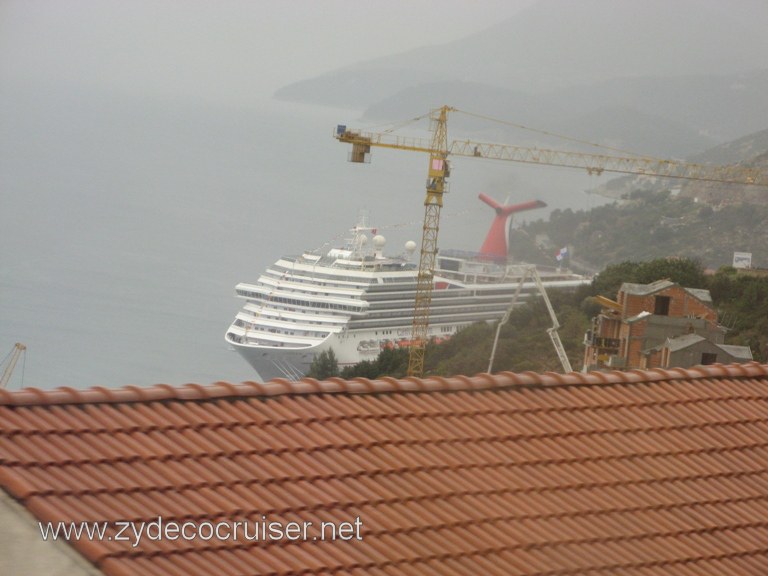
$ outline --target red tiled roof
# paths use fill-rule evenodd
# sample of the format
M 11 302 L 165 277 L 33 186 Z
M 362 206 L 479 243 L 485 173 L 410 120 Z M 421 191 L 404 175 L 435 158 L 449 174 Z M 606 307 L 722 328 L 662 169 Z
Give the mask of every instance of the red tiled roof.
M 768 365 L 750 364 L 683 369 L 559 375 L 523 373 L 446 378 L 312 381 L 88 389 L 0 391 L 0 485 L 43 521 L 206 521 L 267 518 L 272 521 L 348 522 L 360 517 L 363 541 L 271 541 L 221 540 L 117 542 L 80 540 L 72 545 L 108 575 L 352 574 L 372 576 L 442 574 L 553 575 L 583 574 L 768 574 Z

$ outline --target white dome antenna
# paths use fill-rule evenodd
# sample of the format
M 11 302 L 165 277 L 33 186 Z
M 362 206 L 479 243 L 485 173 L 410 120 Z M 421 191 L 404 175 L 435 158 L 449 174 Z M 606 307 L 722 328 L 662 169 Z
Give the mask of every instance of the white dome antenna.
M 381 235 L 374 236 L 372 241 L 374 246 L 375 256 L 378 260 L 384 258 L 383 253 L 383 249 L 386 243 L 385 237 Z

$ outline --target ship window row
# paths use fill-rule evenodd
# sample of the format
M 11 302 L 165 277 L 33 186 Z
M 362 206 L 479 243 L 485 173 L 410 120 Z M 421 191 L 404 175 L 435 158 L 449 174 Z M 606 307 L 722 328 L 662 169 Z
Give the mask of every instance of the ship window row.
M 464 299 L 469 298 L 479 298 L 486 299 L 493 298 L 497 300 L 510 300 L 515 292 L 510 290 L 486 291 L 476 291 L 458 288 L 450 290 L 433 290 L 431 299 L 434 301 L 440 301 Z M 393 301 L 411 299 L 415 299 L 415 290 L 405 290 L 398 292 L 390 292 L 374 294 L 368 293 L 364 294 L 364 299 L 370 302 L 383 303 L 389 301 Z M 526 297 L 531 293 L 522 291 L 521 296 Z
M 272 327 L 267 328 L 238 320 L 235 325 L 244 329 L 250 334 L 267 333 L 282 335 L 296 335 L 314 338 L 323 338 L 329 335 L 329 331 L 298 330 L 280 329 Z
M 471 326 L 475 321 L 468 323 L 458 323 L 443 324 L 430 326 L 429 332 L 431 336 L 429 337 L 434 337 L 438 327 L 440 332 L 449 334 L 457 332 Z M 381 344 L 392 343 L 398 343 L 409 339 L 404 334 L 404 329 L 410 334 L 412 333 L 406 329 L 408 327 L 403 327 L 396 330 L 376 330 L 374 333 L 375 336 L 384 335 L 382 336 L 393 335 L 397 331 L 399 337 L 395 339 L 385 339 Z
M 585 285 L 585 283 L 579 280 L 547 280 L 545 285 L 547 290 L 557 290 L 574 291 L 579 287 Z M 511 294 L 515 292 L 517 286 L 513 289 L 482 290 L 477 293 L 484 294 L 494 295 L 505 294 Z M 521 293 L 525 294 L 538 292 L 536 285 L 532 283 L 524 283 Z
M 451 306 L 430 307 L 431 312 L 443 314 L 458 313 L 465 311 L 477 311 L 490 309 L 504 311 L 507 307 L 506 303 L 475 303 L 471 306 L 466 303 L 461 304 L 455 304 Z M 366 317 L 388 317 L 403 314 L 413 314 L 414 306 L 402 307 L 392 308 L 383 310 L 379 309 L 369 311 Z
M 316 272 L 312 271 L 311 276 L 302 276 L 315 283 L 319 279 L 334 282 L 347 282 L 365 286 L 369 284 L 371 280 L 370 276 L 364 277 L 348 276 L 344 275 L 328 274 L 320 272 Z M 285 268 L 285 273 L 276 272 L 270 268 L 267 272 L 272 272 L 278 276 L 289 274 L 292 276 L 299 272 L 307 272 L 303 270 L 298 271 L 290 268 Z
M 455 315 L 456 316 L 472 313 L 488 313 L 500 315 L 504 312 L 506 308 L 492 305 L 479 305 L 475 306 L 459 306 L 441 309 L 437 310 L 431 309 L 430 317 Z M 373 312 L 367 315 L 365 319 L 384 319 L 401 317 L 408 318 L 412 318 L 413 314 L 413 308 L 402 308 L 398 310 L 383 312 Z
M 250 311 L 238 313 L 238 318 L 245 316 L 244 322 L 248 322 L 252 318 L 255 320 L 259 318 L 263 318 L 266 320 L 281 322 L 293 322 L 297 324 L 305 324 L 321 326 L 336 325 L 347 318 L 340 316 L 335 319 L 317 320 L 313 320 L 311 315 L 303 315 L 299 318 L 294 318 L 280 315 L 279 312 L 277 317 L 270 314 L 261 314 L 252 312 Z
M 467 297 L 457 298 L 432 298 L 432 306 L 447 306 L 457 303 L 470 301 L 475 304 L 498 305 L 509 305 L 512 301 L 513 295 L 507 294 L 499 296 L 492 296 L 473 294 L 471 299 Z M 531 299 L 529 298 L 533 295 L 524 293 L 519 296 L 520 301 Z
M 364 270 L 362 276 L 348 276 L 312 271 L 311 276 L 304 276 L 313 280 L 320 279 L 324 279 L 332 281 L 341 281 L 354 283 L 364 285 L 372 284 L 372 278 L 369 270 Z M 411 272 L 400 277 L 395 275 L 391 276 L 379 276 L 385 283 L 404 282 L 414 282 L 412 271 L 415 267 L 411 265 L 401 270 Z M 293 268 L 285 268 L 278 266 L 272 266 L 267 271 L 274 271 L 273 268 L 277 268 L 293 275 L 299 272 L 307 272 L 304 270 L 297 270 Z M 393 273 L 402 272 L 398 268 Z M 282 274 L 278 272 L 278 276 Z
M 294 319 L 298 321 L 310 324 L 327 325 L 344 323 L 349 320 L 350 316 L 345 314 L 334 314 L 312 309 L 289 307 L 281 305 L 274 305 L 267 308 L 264 304 L 254 303 L 250 303 L 242 309 L 238 315 L 256 318 L 261 317 L 274 320 L 279 320 Z
M 279 314 L 284 313 L 293 313 L 302 317 L 321 316 L 331 323 L 340 319 L 349 319 L 348 315 L 318 310 L 314 302 L 308 306 L 300 307 L 293 307 L 281 304 L 273 298 L 259 293 L 249 299 L 258 301 L 247 302 L 241 311 L 251 312 L 254 314 L 261 314 L 266 310 L 270 310 Z
M 414 293 L 416 289 L 416 284 L 413 282 L 409 282 L 405 283 L 401 283 L 386 285 L 383 284 L 379 285 L 373 285 L 365 291 L 366 297 L 370 296 L 372 298 L 385 298 L 393 294 Z
M 433 299 L 430 307 L 433 309 L 445 309 L 451 307 L 459 307 L 463 308 L 471 304 L 490 306 L 508 306 L 511 302 L 511 298 L 489 298 L 481 297 L 467 298 Z M 407 309 L 413 309 L 414 303 L 414 298 L 412 298 L 395 301 L 377 302 L 369 308 L 369 313 L 373 314 L 380 310 Z M 528 298 L 528 295 L 522 295 L 521 299 Z
M 227 336 L 233 342 L 245 345 L 257 345 L 273 347 L 278 347 L 302 349 L 307 347 L 306 344 L 296 343 L 278 342 L 271 340 L 241 336 L 233 333 L 228 333 Z
M 343 305 L 326 302 L 312 302 L 290 298 L 280 297 L 273 297 L 270 301 L 297 306 L 312 307 L 316 308 L 346 311 L 359 311 L 361 307 L 357 306 Z
M 391 300 L 414 299 L 416 291 L 414 286 L 403 286 L 403 289 L 399 290 L 390 290 L 379 292 L 367 291 L 363 299 L 374 302 Z
M 433 326 L 440 324 L 453 323 L 462 321 L 471 320 L 472 322 L 481 321 L 491 321 L 498 320 L 501 316 L 501 312 L 497 311 L 484 311 L 472 314 L 460 315 L 455 314 L 442 316 L 435 316 L 430 318 L 430 324 Z M 353 321 L 350 325 L 350 329 L 368 329 L 388 326 L 392 326 L 393 322 L 392 319 L 383 319 L 379 320 L 371 320 Z M 399 325 L 405 327 L 412 326 L 412 317 L 401 317 L 402 321 Z M 468 315 L 470 318 L 463 317 Z
M 328 322 L 319 322 L 293 318 L 275 317 L 265 315 L 260 318 L 256 316 L 251 316 L 244 318 L 238 314 L 237 319 L 250 326 L 255 326 L 254 322 L 258 322 L 261 318 L 263 321 L 263 325 L 269 325 L 269 323 L 280 323 L 285 326 L 294 325 L 304 328 L 312 328 L 311 324 L 325 327 L 326 331 L 329 324 Z M 334 323 L 333 326 L 338 326 L 338 323 Z
M 264 282 L 260 282 L 262 287 L 267 290 L 274 291 L 278 291 L 316 296 L 322 296 L 356 300 L 360 298 L 362 292 L 357 290 L 352 290 L 348 288 L 334 288 L 341 292 L 339 293 L 322 292 L 322 288 L 329 289 L 334 287 L 321 287 L 316 284 L 311 284 L 305 289 L 293 283 L 288 283 L 281 285 L 279 282 L 274 285 Z
M 236 321 L 234 325 L 244 329 L 248 334 L 249 336 L 253 334 L 271 334 L 297 336 L 295 335 L 316 338 L 323 338 L 329 335 L 330 331 L 310 330 L 303 330 L 292 328 L 288 328 L 282 329 L 274 327 L 268 327 L 249 323 L 242 321 Z
M 269 303 L 278 303 L 311 308 L 316 308 L 336 310 L 347 311 L 360 311 L 361 306 L 351 306 L 319 301 L 313 302 L 279 296 L 267 296 L 258 292 L 243 290 L 238 290 L 238 294 L 254 300 L 265 300 Z
M 315 286 L 325 286 L 342 289 L 364 289 L 370 284 L 364 280 L 339 277 L 325 278 L 321 280 L 314 276 L 303 276 L 292 272 L 288 277 L 286 273 L 282 273 L 269 269 L 262 276 L 281 282 L 283 281 L 295 284 L 309 284 Z
M 273 299 L 266 299 L 264 303 L 254 302 L 250 303 L 254 306 L 261 306 L 263 309 L 268 307 L 270 311 L 281 313 L 294 313 L 304 316 L 315 315 L 330 319 L 326 320 L 320 321 L 326 323 L 330 322 L 334 323 L 340 321 L 347 321 L 354 312 L 350 313 L 331 311 L 328 309 L 318 310 L 316 306 L 315 308 L 304 306 L 294 306 L 277 302 Z M 357 311 L 358 315 L 361 312 Z

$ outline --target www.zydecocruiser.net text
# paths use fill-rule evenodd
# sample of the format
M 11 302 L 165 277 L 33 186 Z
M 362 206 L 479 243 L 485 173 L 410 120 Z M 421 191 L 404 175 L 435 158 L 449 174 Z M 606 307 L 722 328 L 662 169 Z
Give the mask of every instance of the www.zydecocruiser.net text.
M 76 522 L 37 522 L 43 541 L 65 540 L 70 541 L 83 540 L 129 542 L 135 549 L 143 540 L 156 541 L 232 540 L 259 541 L 363 541 L 362 520 L 358 517 L 351 521 L 333 522 L 290 521 L 286 522 L 274 520 L 261 516 L 258 520 L 182 521 L 164 520 L 161 516 L 150 521 Z

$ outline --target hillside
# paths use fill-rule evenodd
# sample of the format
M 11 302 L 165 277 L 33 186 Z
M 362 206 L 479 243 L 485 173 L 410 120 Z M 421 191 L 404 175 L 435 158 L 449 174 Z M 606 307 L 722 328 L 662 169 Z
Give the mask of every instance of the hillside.
M 768 191 L 762 188 L 680 180 L 650 178 L 643 176 L 624 176 L 616 178 L 612 178 L 594 189 L 594 193 L 617 200 L 626 198 L 639 192 L 656 193 L 666 190 L 676 190 L 682 196 L 715 206 L 743 202 L 762 204 L 768 203 Z M 768 130 L 761 130 L 731 141 L 720 144 L 688 158 L 687 161 L 698 164 L 709 164 L 721 166 L 737 164 L 768 171 Z
M 733 252 L 753 252 L 753 267 L 768 267 L 768 205 L 732 204 L 716 208 L 669 192 L 638 192 L 625 201 L 599 207 L 588 211 L 556 210 L 551 213 L 549 221 L 537 221 L 513 230 L 510 236 L 511 252 L 516 259 L 552 264 L 554 260 L 552 246 L 570 246 L 575 263 L 597 271 L 606 265 L 629 260 L 639 261 L 664 257 L 685 257 L 698 259 L 707 267 L 715 269 L 732 263 Z M 541 240 L 545 237 L 549 239 L 548 245 Z
M 441 80 L 464 80 L 532 93 L 543 93 L 569 86 L 581 86 L 617 78 L 669 77 L 742 73 L 765 68 L 763 55 L 768 49 L 763 23 L 768 19 L 768 6 L 758 0 L 745 0 L 727 4 L 717 0 L 646 0 L 642 2 L 617 2 L 613 0 L 543 0 L 490 28 L 449 43 L 438 43 L 414 50 L 363 62 L 282 88 L 277 96 L 288 99 L 307 99 L 339 105 L 365 106 L 413 85 Z
M 766 167 L 766 163 L 762 161 L 759 157 L 765 153 L 768 149 L 768 130 L 762 130 L 747 135 L 732 141 L 727 142 L 712 148 L 700 154 L 691 157 L 690 161 L 698 163 L 707 163 L 728 164 L 740 162 L 750 161 L 756 166 Z
M 577 136 L 581 139 L 628 150 L 652 150 L 656 156 L 676 156 L 700 153 L 717 145 L 718 139 L 695 127 L 703 124 L 695 120 L 689 124 L 669 117 L 666 111 L 659 115 L 660 106 L 638 105 L 629 98 L 614 97 L 600 85 L 583 89 L 577 98 L 564 92 L 537 95 L 468 81 L 442 81 L 411 86 L 366 108 L 362 121 L 374 122 L 415 117 L 434 107 L 436 95 L 460 110 L 506 120 L 543 130 Z M 504 142 L 520 145 L 536 145 L 558 148 L 564 147 L 563 140 L 538 137 L 532 141 L 529 134 L 495 124 L 490 134 L 483 134 L 490 124 L 471 119 L 467 115 L 453 114 L 450 123 L 451 134 L 471 134 L 473 139 Z M 643 90 L 668 93 L 649 80 Z M 728 130 L 718 127 L 711 130 L 723 135 L 739 129 L 730 126 Z M 764 89 L 768 92 L 768 72 L 766 72 Z M 708 83 L 729 82 L 724 79 L 712 80 Z M 678 106 L 683 109 L 686 105 L 681 101 Z M 703 110 L 697 116 L 707 116 Z M 699 105 L 708 108 L 703 102 L 699 100 Z
M 762 56 L 768 51 L 768 39 L 763 31 L 763 22 L 768 21 L 768 3 L 754 0 L 726 3 L 715 0 L 616 2 L 612 0 L 544 0 L 482 32 L 454 41 L 364 62 L 286 86 L 276 92 L 276 98 L 364 109 L 366 119 L 399 121 L 444 104 L 495 117 L 653 155 L 689 156 L 716 144 L 764 127 L 768 112 L 768 69 Z

